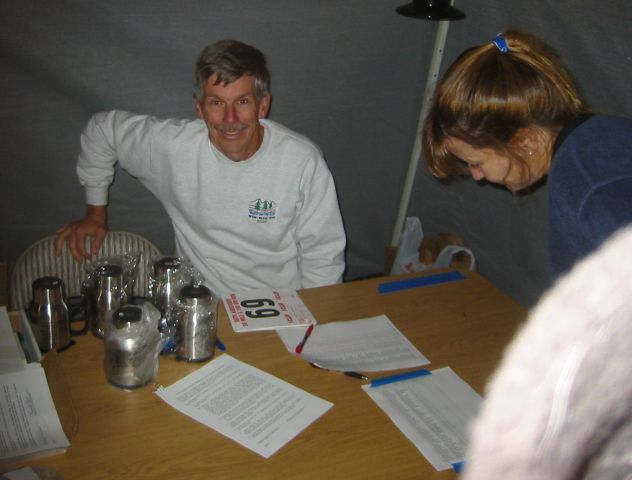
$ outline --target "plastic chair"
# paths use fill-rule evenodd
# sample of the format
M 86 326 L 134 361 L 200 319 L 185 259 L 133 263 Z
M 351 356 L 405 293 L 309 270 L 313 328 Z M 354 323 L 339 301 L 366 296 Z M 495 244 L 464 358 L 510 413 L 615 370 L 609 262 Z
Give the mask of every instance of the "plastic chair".
M 65 294 L 67 298 L 80 296 L 83 282 L 87 277 L 86 269 L 100 258 L 118 255 L 125 253 L 140 253 L 137 276 L 134 285 L 134 294 L 140 296 L 148 296 L 148 276 L 147 269 L 151 259 L 162 255 L 158 247 L 142 236 L 131 232 L 111 230 L 107 233 L 100 251 L 94 258 L 83 263 L 78 263 L 72 256 L 66 245 L 59 256 L 55 255 L 55 235 L 48 236 L 36 242 L 30 246 L 20 255 L 11 273 L 9 288 L 9 301 L 10 309 L 15 310 L 25 309 L 31 300 L 32 294 L 32 282 L 38 278 L 45 276 L 56 276 L 63 279 L 65 287 Z

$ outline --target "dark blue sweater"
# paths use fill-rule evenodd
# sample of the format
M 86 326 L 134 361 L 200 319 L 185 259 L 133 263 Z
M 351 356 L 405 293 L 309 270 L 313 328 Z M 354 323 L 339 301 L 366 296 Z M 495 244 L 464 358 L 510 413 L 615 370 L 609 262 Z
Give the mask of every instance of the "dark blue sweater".
M 601 115 L 596 115 L 589 118 L 569 132 L 563 130 L 556 145 L 548 180 L 549 190 L 549 247 L 551 274 L 554 279 L 572 267 L 575 262 L 597 248 L 604 240 L 621 227 L 632 222 L 632 119 Z

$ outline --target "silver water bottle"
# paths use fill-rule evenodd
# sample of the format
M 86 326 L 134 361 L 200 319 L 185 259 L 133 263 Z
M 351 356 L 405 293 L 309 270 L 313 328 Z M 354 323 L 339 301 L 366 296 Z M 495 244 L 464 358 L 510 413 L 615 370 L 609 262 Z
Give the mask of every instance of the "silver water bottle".
M 179 294 L 180 312 L 176 327 L 175 344 L 176 358 L 192 362 L 198 362 L 212 358 L 216 341 L 217 329 L 217 313 L 218 303 L 217 299 L 207 287 L 195 284 L 183 286 Z

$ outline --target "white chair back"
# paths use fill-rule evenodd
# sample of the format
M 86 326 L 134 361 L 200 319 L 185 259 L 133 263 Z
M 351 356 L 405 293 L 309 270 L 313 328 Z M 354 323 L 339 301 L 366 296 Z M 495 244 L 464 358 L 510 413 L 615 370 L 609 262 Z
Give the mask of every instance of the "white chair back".
M 112 230 L 107 233 L 98 256 L 84 263 L 78 263 L 72 256 L 66 245 L 59 257 L 55 253 L 55 235 L 48 236 L 36 242 L 27 248 L 19 257 L 12 271 L 9 286 L 9 305 L 11 310 L 21 310 L 27 307 L 31 299 L 33 281 L 44 276 L 54 276 L 59 277 L 64 281 L 66 297 L 78 297 L 81 293 L 82 285 L 87 276 L 86 271 L 90 264 L 96 262 L 100 258 L 118 255 L 125 253 L 139 253 L 140 257 L 137 274 L 134 285 L 134 294 L 140 296 L 148 296 L 148 266 L 151 259 L 162 255 L 159 249 L 151 242 L 140 235 L 131 232 Z

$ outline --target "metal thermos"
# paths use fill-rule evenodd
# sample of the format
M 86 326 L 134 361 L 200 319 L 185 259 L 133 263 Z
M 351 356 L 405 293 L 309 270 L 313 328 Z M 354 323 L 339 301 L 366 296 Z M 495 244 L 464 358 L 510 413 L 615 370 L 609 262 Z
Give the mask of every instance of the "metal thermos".
M 159 340 L 158 330 L 142 323 L 142 308 L 134 305 L 126 305 L 119 308 L 113 313 L 111 322 L 105 330 L 104 339 L 105 354 L 104 359 L 104 369 L 108 382 L 114 386 L 125 389 L 134 389 L 145 386 L 153 381 L 157 372 L 157 347 Z
M 47 276 L 35 280 L 32 284 L 32 292 L 33 298 L 28 310 L 29 322 L 31 326 L 41 352 L 46 352 L 52 349 L 60 350 L 68 346 L 71 341 L 69 313 L 63 292 L 63 282 L 59 277 Z
M 206 360 L 213 357 L 217 331 L 217 311 L 218 301 L 208 288 L 202 285 L 186 285 L 180 290 L 179 300 L 181 304 L 181 312 L 176 326 L 175 347 L 176 358 L 183 360 L 194 362 Z
M 181 260 L 176 257 L 164 257 L 154 263 L 154 275 L 155 283 L 153 303 L 161 312 L 163 317 L 168 307 L 172 305 L 176 302 L 178 293 L 180 274 L 180 270 L 182 265 Z
M 94 285 L 92 290 L 89 295 L 90 308 L 89 309 L 90 329 L 95 336 L 99 337 L 103 337 L 106 326 L 112 319 L 112 315 L 118 308 L 127 303 L 128 298 L 123 279 L 123 270 L 121 266 L 112 264 L 99 266 L 95 271 Z

